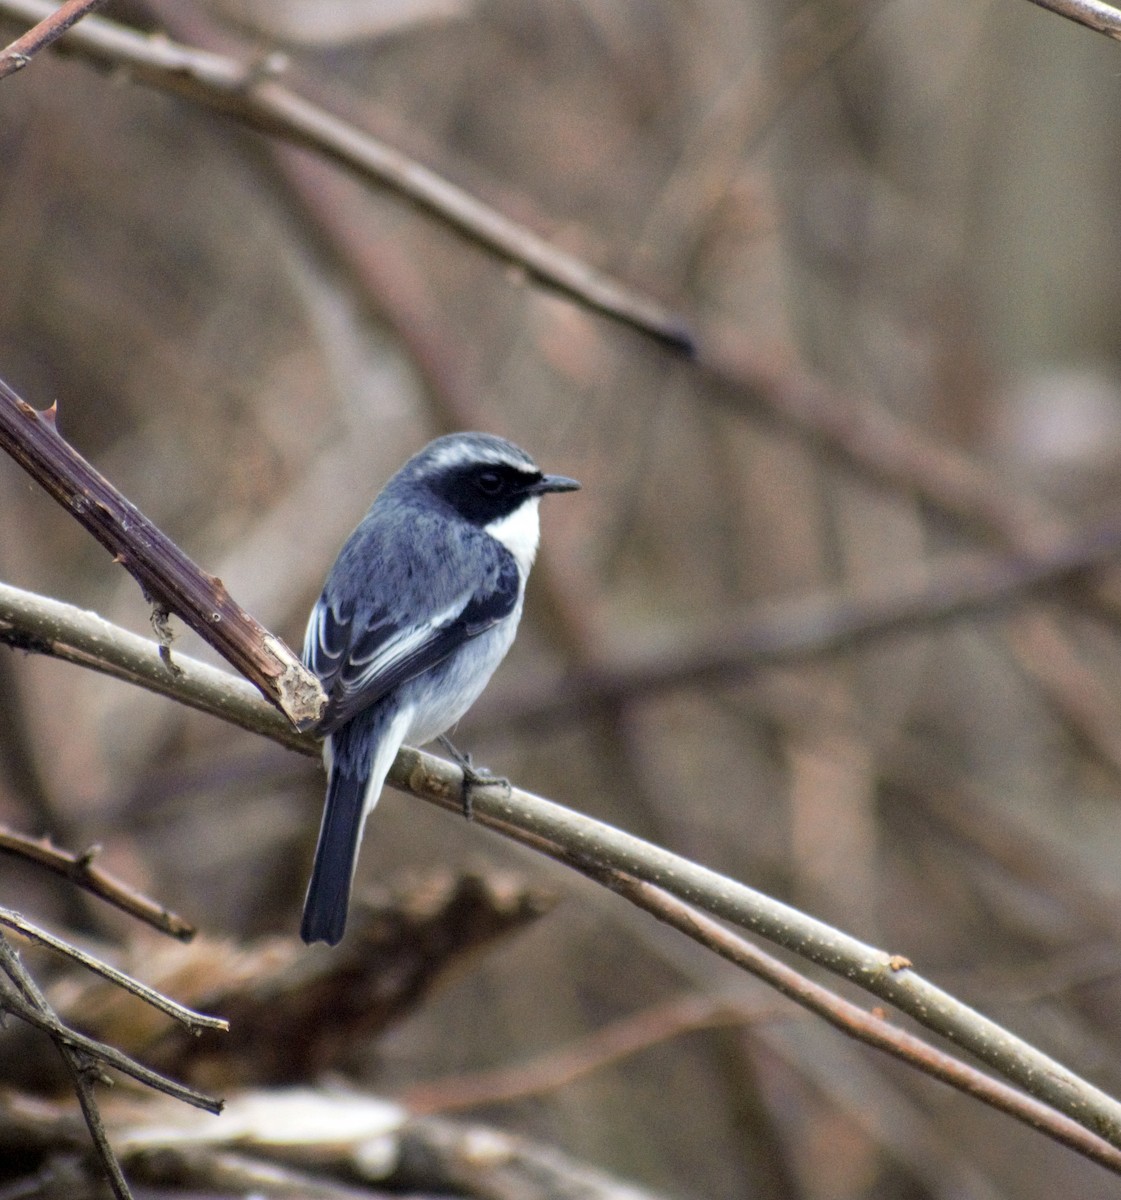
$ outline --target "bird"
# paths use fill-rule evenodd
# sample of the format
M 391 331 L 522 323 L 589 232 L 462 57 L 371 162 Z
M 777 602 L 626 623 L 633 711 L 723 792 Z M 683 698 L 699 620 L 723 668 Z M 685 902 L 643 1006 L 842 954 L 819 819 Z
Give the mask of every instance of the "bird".
M 423 745 L 450 730 L 480 695 L 513 642 L 523 607 L 526 584 L 539 543 L 539 502 L 544 495 L 578 490 L 581 484 L 571 478 L 543 473 L 531 457 L 512 442 L 489 433 L 459 432 L 436 438 L 411 458 L 388 481 L 340 551 L 308 620 L 302 661 L 319 679 L 328 700 L 315 729 L 324 739 L 323 755 L 328 777 L 327 792 L 300 929 L 303 942 L 337 945 L 345 931 L 351 887 L 366 818 L 377 802 L 390 768 L 402 744 Z M 465 771 L 465 802 L 478 775 Z

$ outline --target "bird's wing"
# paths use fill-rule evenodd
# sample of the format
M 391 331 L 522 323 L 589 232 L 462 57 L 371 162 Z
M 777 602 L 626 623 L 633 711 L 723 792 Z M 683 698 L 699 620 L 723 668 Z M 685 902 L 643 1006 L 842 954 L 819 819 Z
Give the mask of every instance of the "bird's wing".
M 328 705 L 317 729 L 321 735 L 332 732 L 364 708 L 380 699 L 395 687 L 440 663 L 467 641 L 486 631 L 512 612 L 517 603 L 520 586 L 519 570 L 512 556 L 503 550 L 485 586 L 463 593 L 443 609 L 423 620 L 404 624 L 394 623 L 383 610 L 372 612 L 321 598 L 310 618 L 304 645 L 304 662 L 318 676 L 328 696 Z

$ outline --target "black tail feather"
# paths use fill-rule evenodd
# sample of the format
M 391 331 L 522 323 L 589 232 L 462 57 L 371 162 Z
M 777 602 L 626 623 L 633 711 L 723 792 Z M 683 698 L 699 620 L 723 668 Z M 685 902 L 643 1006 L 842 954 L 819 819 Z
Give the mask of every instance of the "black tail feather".
M 347 774 L 336 765 L 330 777 L 312 873 L 305 901 L 300 933 L 306 944 L 322 941 L 334 946 L 340 941 L 345 931 L 351 886 L 363 823 L 363 811 L 368 778 Z

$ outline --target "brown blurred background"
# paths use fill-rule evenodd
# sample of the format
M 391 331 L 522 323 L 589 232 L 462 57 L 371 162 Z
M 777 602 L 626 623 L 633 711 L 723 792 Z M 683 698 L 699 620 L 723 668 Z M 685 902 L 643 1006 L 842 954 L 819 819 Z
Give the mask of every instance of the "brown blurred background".
M 1117 628 L 1064 596 L 921 631 L 803 665 L 532 719 L 577 666 L 617 669 L 766 600 L 835 593 L 959 548 L 994 546 L 901 486 L 887 487 L 771 417 L 765 400 L 534 284 L 404 203 L 195 106 L 51 54 L 0 86 L 0 374 L 37 407 L 58 399 L 62 432 L 260 620 L 296 646 L 327 567 L 384 479 L 431 436 L 460 427 L 498 431 L 585 486 L 576 499 L 543 507 L 543 548 L 518 644 L 455 740 L 514 781 L 735 876 L 916 962 L 926 974 L 1114 1093 L 1121 1091 L 1121 664 Z M 289 85 L 392 143 L 564 248 L 687 316 L 701 340 L 821 378 L 860 412 L 893 414 L 1076 531 L 1116 508 L 1121 469 L 1120 144 L 1103 118 L 1121 103 L 1121 47 L 1029 5 L 602 1 L 186 0 L 109 5 L 106 15 L 247 58 L 280 48 L 290 56 Z M 465 822 L 388 792 L 368 828 L 359 886 L 431 866 L 513 869 L 564 896 L 558 909 L 463 972 L 410 1018 L 351 1054 L 350 1073 L 378 1092 L 526 1058 L 692 990 L 758 1005 L 764 1016 L 737 1029 L 686 1033 L 556 1091 L 472 1113 L 675 1196 L 806 1198 L 1110 1196 L 1119 1186 L 1106 1173 L 972 1102 L 846 1041 L 605 893 Z M 308 761 L 166 701 L 63 665 L 0 650 L 0 820 L 77 848 L 97 841 L 107 865 L 216 934 L 294 933 L 322 801 L 323 775 Z M 0 463 L 0 575 L 147 633 L 147 609 L 133 581 L 6 460 Z M 41 919 L 123 938 L 129 925 L 5 863 L 5 902 Z

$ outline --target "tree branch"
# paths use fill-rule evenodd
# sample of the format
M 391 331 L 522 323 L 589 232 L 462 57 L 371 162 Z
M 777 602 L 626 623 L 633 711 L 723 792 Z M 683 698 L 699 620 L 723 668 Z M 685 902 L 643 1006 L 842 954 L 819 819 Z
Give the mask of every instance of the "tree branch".
M 257 66 L 137 32 L 102 17 L 84 22 L 60 48 L 101 65 L 127 69 L 136 81 L 185 97 L 261 131 L 318 152 L 362 178 L 398 194 L 489 253 L 524 270 L 528 276 L 588 308 L 643 333 L 673 350 L 692 355 L 695 341 L 682 319 L 638 292 L 630 290 L 502 214 L 433 171 L 271 79 L 280 64 L 274 59 Z M 23 19 L 39 19 L 54 10 L 45 0 L 0 0 L 0 15 Z
M 964 616 L 992 612 L 1045 591 L 1075 585 L 1088 573 L 1110 566 L 1121 557 L 1121 521 L 1114 520 L 1087 534 L 1057 541 L 1031 556 L 965 553 L 916 564 L 854 586 L 801 597 L 787 597 L 757 606 L 705 628 L 667 629 L 660 639 L 645 638 L 642 648 L 568 677 L 546 694 L 539 692 L 508 693 L 502 705 L 504 728 L 546 727 L 587 717 L 590 710 L 685 688 L 740 680 L 761 669 L 796 664 L 859 648 L 889 636 L 925 631 Z M 0 593 L 0 616 L 3 620 L 3 597 Z
M 230 1023 L 223 1019 L 202 1014 L 179 1004 L 121 971 L 35 926 L 13 911 L 0 906 L 0 923 L 17 932 L 24 937 L 59 953 L 121 988 L 131 993 L 183 1025 L 196 1034 L 207 1029 L 228 1033 Z
M 871 1013 L 806 977 L 708 917 L 657 888 L 618 873 L 604 875 L 600 881 L 666 923 L 697 940 L 846 1034 L 886 1053 L 1016 1119 L 1120 1175 L 1121 1151 L 1068 1117 L 939 1050 L 919 1038 L 888 1023 L 883 1014 Z
M 1030 0 L 1036 5 L 1116 40 L 1121 40 L 1121 11 L 1098 0 Z
M 168 668 L 158 644 L 108 622 L 96 614 L 59 601 L 0 583 L 0 640 L 20 650 L 42 654 L 99 671 L 209 713 L 307 754 L 318 753 L 313 737 L 297 732 L 277 710 L 260 702 L 260 692 L 246 680 L 183 654 L 175 654 L 175 673 Z
M 138 892 L 93 864 L 96 846 L 78 854 L 57 848 L 47 838 L 33 839 L 0 824 L 0 852 L 23 858 L 57 874 L 105 900 L 119 909 L 169 935 L 183 941 L 190 941 L 196 933 L 195 927 L 178 915 Z M 0 641 L 4 640 L 4 623 L 0 617 Z
M 71 1075 L 87 1127 L 98 1159 L 117 1200 L 132 1200 L 129 1188 L 115 1154 L 107 1139 L 94 1094 L 88 1059 L 72 1041 L 63 1038 L 53 1028 L 48 1030 Z M 9 981 L 0 1000 L 0 1005 L 34 1024 L 44 1022 L 63 1029 L 40 990 L 24 967 L 17 953 L 4 935 L 0 932 L 0 969 Z
M 326 701 L 318 682 L 289 648 L 235 603 L 220 580 L 204 572 L 62 438 L 56 427 L 56 406 L 39 413 L 0 380 L 0 446 L 103 545 L 135 577 L 145 596 L 156 606 L 156 614 L 174 612 L 276 705 L 298 729 L 314 724 Z M 174 675 L 175 668 L 165 647 L 165 671 Z
M 143 1065 L 114 1047 L 82 1034 L 66 1025 L 47 1007 L 43 1007 L 25 995 L 10 994 L 0 1001 L 0 1005 L 19 1018 L 48 1034 L 60 1047 L 100 1062 L 152 1089 L 217 1116 L 224 1106 L 221 1101 L 169 1078 Z M 4 957 L 3 947 L 7 942 L 0 933 L 0 957 Z
M 8 45 L 0 54 L 0 80 L 26 67 L 34 55 L 52 43 L 85 15 L 103 5 L 107 0 L 68 0 L 56 10 L 41 20 L 29 31 Z
M 606 871 L 620 872 L 765 938 L 852 981 L 967 1050 L 1031 1094 L 1121 1149 L 1121 1104 L 917 974 L 904 958 L 873 948 L 789 906 L 640 839 L 519 789 L 478 788 L 473 805 L 476 822 L 515 840 L 548 852 L 597 879 Z M 246 727 L 253 727 L 249 712 L 256 708 L 260 732 L 304 753 L 316 754 L 316 742 L 308 735 L 297 739 L 276 714 L 246 686 L 241 691 L 242 711 L 232 718 L 228 696 L 239 692 L 232 680 L 224 702 L 214 706 L 205 698 L 214 694 L 213 680 L 207 677 L 200 688 L 195 665 L 186 660 L 183 671 L 161 690 Z M 406 747 L 399 754 L 387 780 L 392 786 L 450 811 L 461 812 L 462 774 L 458 766 Z M 148 659 L 158 661 L 159 647 L 148 642 Z
M 1067 585 L 1121 557 L 1121 522 L 1109 521 L 1095 531 L 1055 542 L 1031 556 L 960 554 L 905 569 L 857 588 L 782 600 L 757 607 L 700 633 L 670 630 L 655 649 L 619 655 L 617 661 L 565 680 L 555 693 L 544 697 L 521 695 L 505 719 L 514 726 L 586 718 L 590 707 L 700 684 L 739 679 L 762 668 L 802 662 L 968 615 L 991 611 L 1037 593 Z M 177 676 L 170 673 L 152 642 L 61 602 L 0 583 L 0 641 L 83 665 L 153 690 L 309 753 L 316 743 L 256 703 L 256 691 L 240 679 L 183 655 L 176 655 Z

